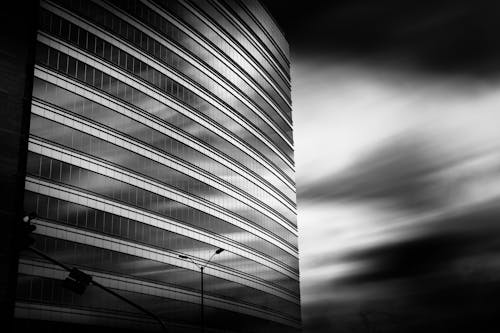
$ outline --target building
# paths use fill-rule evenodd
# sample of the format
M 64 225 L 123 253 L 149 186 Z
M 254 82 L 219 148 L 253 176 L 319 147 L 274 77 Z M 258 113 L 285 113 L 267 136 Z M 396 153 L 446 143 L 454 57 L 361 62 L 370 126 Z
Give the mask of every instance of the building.
M 97 281 L 136 302 L 162 318 L 172 332 L 199 332 L 201 325 L 214 332 L 299 332 L 301 323 L 288 44 L 269 13 L 256 0 L 105 0 L 41 0 L 39 8 L 24 197 L 24 212 L 37 212 L 36 248 L 65 263 L 91 274 Z M 158 324 L 123 302 L 91 286 L 80 296 L 62 287 L 68 272 L 25 251 L 19 261 L 15 310 L 16 329 L 35 328 L 40 331 L 159 331 Z M 204 268 L 204 320 L 200 314 L 200 268 Z M 225 251 L 213 256 L 219 247 Z
M 24 184 L 29 126 L 30 108 L 32 89 L 34 50 L 34 41 L 36 37 L 36 30 L 32 22 L 37 22 L 37 13 L 38 3 L 32 0 L 9 2 L 9 10 L 0 10 L 0 118 L 0 181 L 0 218 L 2 222 L 2 229 L 0 233 L 0 320 L 4 331 L 12 321 L 15 297 L 15 289 L 17 277 L 18 255 L 14 237 L 15 228 L 23 213 Z M 23 19 L 26 24 L 19 24 Z

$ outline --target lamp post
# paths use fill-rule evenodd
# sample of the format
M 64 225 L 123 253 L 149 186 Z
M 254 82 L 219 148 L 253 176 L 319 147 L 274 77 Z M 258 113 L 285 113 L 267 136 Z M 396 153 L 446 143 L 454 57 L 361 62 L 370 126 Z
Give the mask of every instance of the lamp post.
M 201 318 L 202 332 L 205 332 L 204 308 L 204 269 L 211 261 L 214 256 L 223 252 L 225 250 L 221 248 L 218 248 L 205 263 L 204 265 L 199 265 L 190 257 L 186 255 L 179 255 L 179 258 L 186 260 L 188 260 L 191 262 L 200 269 L 200 273 L 201 273 L 200 277 L 201 293 L 201 305 L 200 310 Z

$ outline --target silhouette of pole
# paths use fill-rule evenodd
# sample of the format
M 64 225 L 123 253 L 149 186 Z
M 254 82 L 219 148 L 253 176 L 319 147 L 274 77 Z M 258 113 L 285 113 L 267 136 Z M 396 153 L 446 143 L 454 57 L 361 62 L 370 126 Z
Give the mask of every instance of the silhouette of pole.
M 201 275 L 201 315 L 202 333 L 206 332 L 205 331 L 204 309 L 204 267 L 200 267 Z

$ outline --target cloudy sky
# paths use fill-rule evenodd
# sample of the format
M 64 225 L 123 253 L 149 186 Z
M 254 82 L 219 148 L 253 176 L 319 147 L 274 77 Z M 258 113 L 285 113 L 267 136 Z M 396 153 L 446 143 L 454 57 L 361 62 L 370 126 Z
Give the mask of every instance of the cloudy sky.
M 310 1 L 297 3 L 281 0 L 270 0 L 265 3 L 283 28 L 291 45 L 294 119 L 299 215 L 303 319 L 306 332 L 498 332 L 500 327 L 500 199 L 500 4 L 484 1 L 404 1 L 388 0 Z

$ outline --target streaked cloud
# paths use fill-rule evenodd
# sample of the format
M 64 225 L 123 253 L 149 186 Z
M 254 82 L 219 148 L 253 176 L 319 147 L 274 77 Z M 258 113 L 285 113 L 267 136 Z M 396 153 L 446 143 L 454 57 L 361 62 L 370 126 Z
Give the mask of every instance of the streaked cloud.
M 500 254 L 497 202 L 500 198 L 500 133 L 496 127 L 499 122 L 500 85 L 458 77 L 418 75 L 414 73 L 373 68 L 362 62 L 318 58 L 313 62 L 299 62 L 294 72 L 295 113 L 297 170 L 303 311 L 306 331 L 315 332 L 333 330 L 341 332 L 380 330 L 391 332 L 445 331 L 476 327 L 489 332 L 481 324 L 494 316 L 497 303 L 495 299 L 500 281 L 500 266 L 495 258 Z

